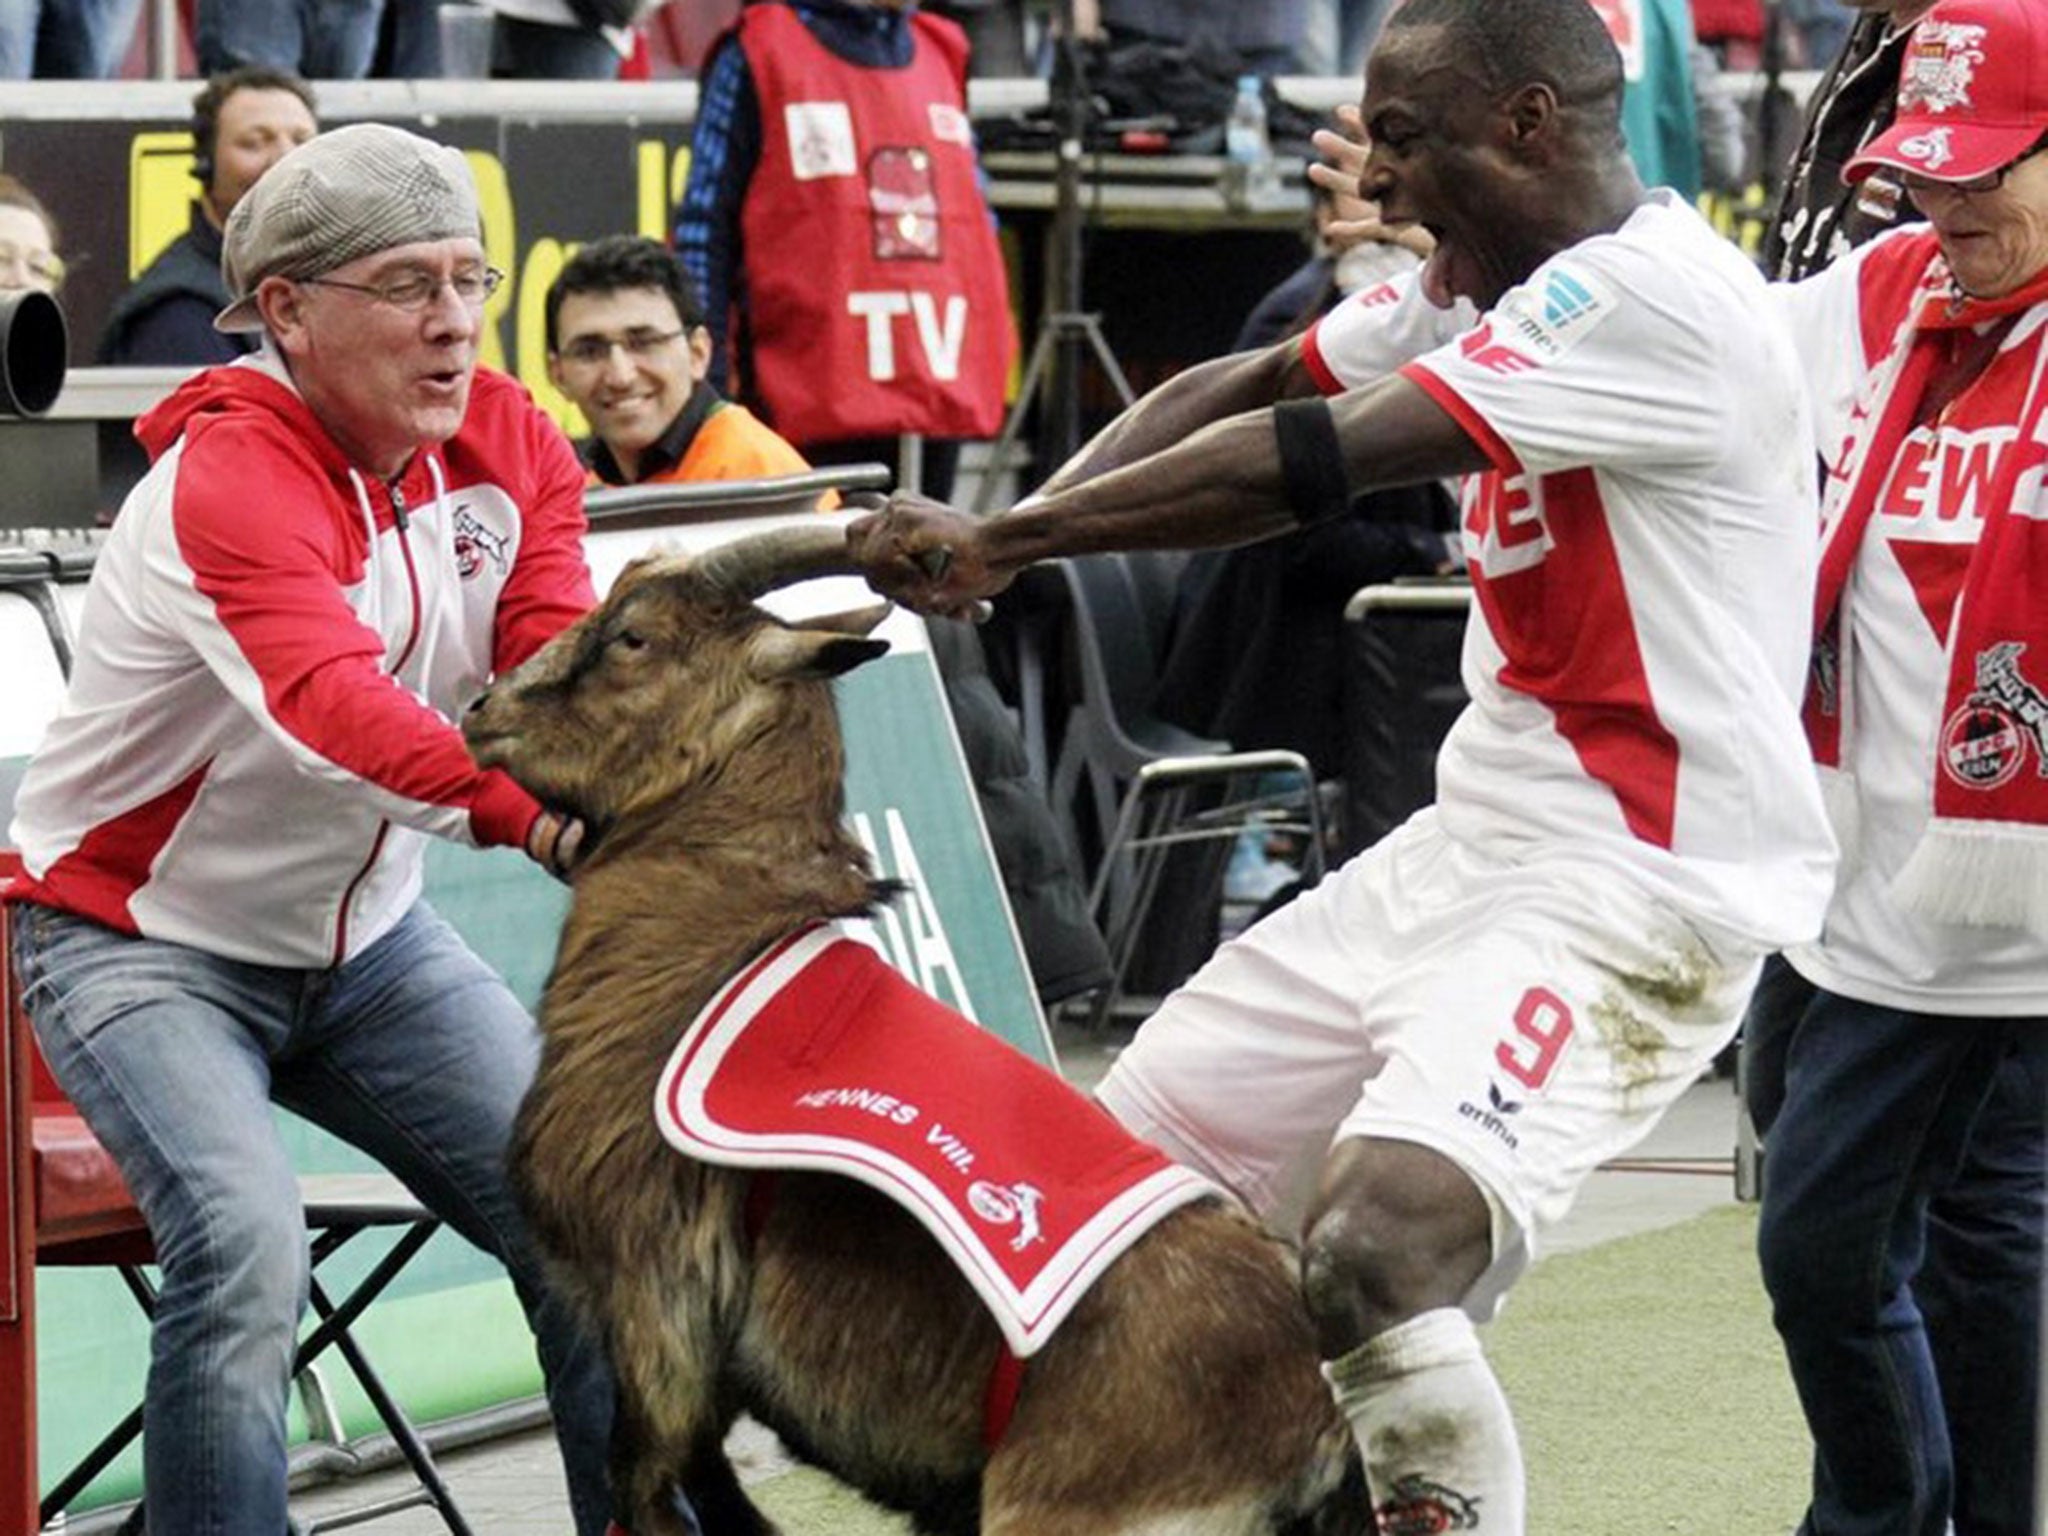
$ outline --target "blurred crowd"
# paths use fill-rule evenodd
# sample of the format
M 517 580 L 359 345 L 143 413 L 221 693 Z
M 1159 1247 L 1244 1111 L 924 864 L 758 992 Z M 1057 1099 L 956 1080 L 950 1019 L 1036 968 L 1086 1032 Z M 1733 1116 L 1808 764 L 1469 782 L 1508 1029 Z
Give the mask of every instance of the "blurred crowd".
M 413 78 L 648 78 L 696 74 L 713 39 L 735 19 L 743 0 L 320 0 L 174 0 L 179 20 L 177 74 L 206 76 L 247 64 L 291 71 L 308 79 Z M 958 22 L 968 34 L 977 76 L 1026 76 L 1047 73 L 1052 37 L 1070 4 L 1078 32 L 1115 45 L 1149 41 L 1223 51 L 1242 70 L 1263 74 L 1355 75 L 1393 0 L 930 0 L 922 8 Z M 0 0 L 0 78 L 88 79 L 153 74 L 146 41 L 149 0 Z M 1726 68 L 1751 69 L 1768 62 L 1770 8 L 1761 0 L 1691 0 L 1695 32 Z M 1840 50 L 1847 22 L 1835 0 L 1781 0 L 1777 62 L 1791 68 L 1820 68 Z

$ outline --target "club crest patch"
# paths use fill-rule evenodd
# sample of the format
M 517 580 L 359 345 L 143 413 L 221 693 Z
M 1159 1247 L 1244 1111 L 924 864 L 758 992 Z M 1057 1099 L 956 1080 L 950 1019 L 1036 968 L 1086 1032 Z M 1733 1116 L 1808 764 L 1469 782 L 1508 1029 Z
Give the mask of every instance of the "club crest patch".
M 502 574 L 509 569 L 507 536 L 488 527 L 473 514 L 466 504 L 457 507 L 454 520 L 454 549 L 459 575 L 466 581 L 481 575 L 488 566 Z
M 2019 670 L 2019 659 L 2027 648 L 2023 642 L 2005 641 L 1988 648 L 1977 656 L 1974 689 L 1943 725 L 1939 755 L 1943 772 L 1960 788 L 1989 792 L 2003 786 L 2020 772 L 2031 747 L 2041 776 L 2048 777 L 2048 697 Z
M 1928 171 L 1938 170 L 1950 162 L 1954 157 L 1950 142 L 1951 130 L 1946 127 L 1938 127 L 1902 140 L 1897 149 L 1902 156 L 1915 162 Z
M 1971 91 L 1978 67 L 1986 61 L 1982 45 L 1987 29 L 1977 24 L 1924 21 L 1914 34 L 1901 72 L 1898 105 L 1901 114 L 1915 109 L 1938 113 L 1972 106 Z
M 1375 1509 L 1376 1528 L 1384 1536 L 1440 1536 L 1445 1533 L 1479 1528 L 1478 1500 L 1418 1475 L 1411 1474 L 1397 1478 L 1391 1495 Z

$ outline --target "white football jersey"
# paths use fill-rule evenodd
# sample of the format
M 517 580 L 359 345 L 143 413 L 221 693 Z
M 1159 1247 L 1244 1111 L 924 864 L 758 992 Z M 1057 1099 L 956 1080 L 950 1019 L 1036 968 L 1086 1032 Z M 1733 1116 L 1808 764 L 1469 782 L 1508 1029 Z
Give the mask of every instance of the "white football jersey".
M 1665 895 L 1706 928 L 1772 948 L 1818 933 L 1836 858 L 1798 711 L 1809 648 L 1818 527 L 1809 411 L 1790 339 L 1753 265 L 1670 192 L 1656 192 L 1614 233 L 1590 238 L 1548 260 L 1485 315 L 1434 309 L 1413 278 L 1383 285 L 1341 305 L 1308 336 L 1307 362 L 1330 393 L 1400 371 L 1451 413 L 1494 462 L 1464 486 L 1462 536 L 1476 596 L 1462 663 L 1470 700 L 1438 759 L 1438 815 L 1451 835 L 1519 860 L 1554 852 L 1609 861 Z

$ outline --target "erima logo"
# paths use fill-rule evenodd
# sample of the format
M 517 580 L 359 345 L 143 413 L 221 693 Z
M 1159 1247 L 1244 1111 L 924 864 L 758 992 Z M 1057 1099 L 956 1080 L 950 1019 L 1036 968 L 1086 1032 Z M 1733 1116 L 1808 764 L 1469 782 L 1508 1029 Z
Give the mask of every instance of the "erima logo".
M 1522 1106 L 1521 1102 L 1506 1099 L 1495 1084 L 1489 1083 L 1488 1092 L 1492 1109 L 1483 1109 L 1469 1101 L 1459 1102 L 1458 1112 L 1461 1117 L 1475 1122 L 1490 1134 L 1503 1141 L 1511 1151 L 1519 1148 L 1519 1137 L 1513 1130 L 1507 1118 L 1519 1112 Z

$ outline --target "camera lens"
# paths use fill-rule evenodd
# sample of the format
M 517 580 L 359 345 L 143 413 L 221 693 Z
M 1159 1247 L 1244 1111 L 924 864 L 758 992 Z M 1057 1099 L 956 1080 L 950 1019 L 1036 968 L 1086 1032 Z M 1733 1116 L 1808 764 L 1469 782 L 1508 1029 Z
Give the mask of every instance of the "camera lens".
M 38 290 L 27 289 L 0 293 L 0 416 L 39 416 L 49 410 L 61 391 L 67 367 L 68 334 L 62 310 L 53 297 Z

